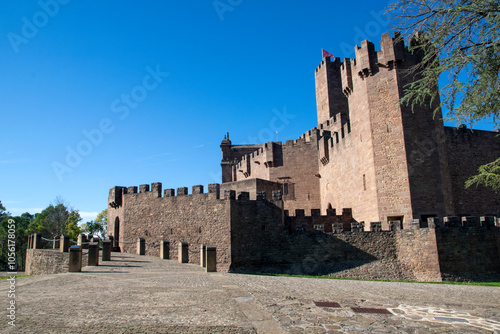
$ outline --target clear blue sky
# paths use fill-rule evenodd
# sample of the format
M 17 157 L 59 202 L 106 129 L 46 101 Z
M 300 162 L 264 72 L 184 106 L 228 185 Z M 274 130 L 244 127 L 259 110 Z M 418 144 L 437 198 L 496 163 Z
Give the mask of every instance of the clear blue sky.
M 220 182 L 220 142 L 227 131 L 234 144 L 274 141 L 278 130 L 278 140 L 294 139 L 316 125 L 314 70 L 321 60 L 321 47 L 340 57 L 354 57 L 353 46 L 364 39 L 371 39 L 379 50 L 380 33 L 390 30 L 388 24 L 378 13 L 382 13 L 388 1 L 265 1 L 261 0 L 105 1 L 48 0 L 34 1 L 3 0 L 0 6 L 0 119 L 3 131 L 0 148 L 0 200 L 13 215 L 40 212 L 59 196 L 81 212 L 84 222 L 95 218 L 97 213 L 106 208 L 109 188 L 116 185 L 129 186 L 162 181 L 164 189 Z

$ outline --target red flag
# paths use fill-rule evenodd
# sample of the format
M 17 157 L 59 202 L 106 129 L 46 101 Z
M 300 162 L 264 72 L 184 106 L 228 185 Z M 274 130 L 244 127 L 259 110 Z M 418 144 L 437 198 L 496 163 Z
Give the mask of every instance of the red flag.
M 333 56 L 335 55 L 331 54 L 323 49 L 322 50 L 322 56 L 323 58 L 328 57 L 335 57 Z

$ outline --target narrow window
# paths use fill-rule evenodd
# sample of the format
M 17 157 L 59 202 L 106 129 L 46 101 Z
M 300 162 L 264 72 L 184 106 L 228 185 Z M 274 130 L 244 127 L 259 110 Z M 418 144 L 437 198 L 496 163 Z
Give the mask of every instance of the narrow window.
M 363 187 L 365 191 L 366 189 L 366 177 L 364 173 L 363 175 Z

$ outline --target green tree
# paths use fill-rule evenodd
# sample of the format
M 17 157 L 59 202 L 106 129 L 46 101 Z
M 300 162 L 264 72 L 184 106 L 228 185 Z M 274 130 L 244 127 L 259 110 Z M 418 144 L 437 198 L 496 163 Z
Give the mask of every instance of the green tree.
M 7 217 L 11 216 L 10 215 L 10 213 L 6 211 L 6 209 L 3 205 L 1 201 L 0 202 L 0 221 L 1 221 Z
M 94 221 L 89 221 L 91 222 L 87 222 L 81 227 L 83 228 L 83 232 L 88 233 L 94 235 L 98 235 L 102 237 L 103 235 L 104 230 L 102 225 L 101 224 L 101 223 Z
M 495 127 L 499 127 L 500 104 L 500 3 L 496 0 L 397 0 L 387 8 L 389 15 L 395 23 L 395 29 L 401 31 L 401 38 L 411 41 L 409 45 L 410 51 L 417 52 L 423 51 L 424 57 L 422 62 L 411 69 L 409 75 L 415 75 L 416 80 L 405 87 L 404 95 L 400 102 L 413 108 L 416 105 L 430 102 L 431 106 L 436 103 L 439 91 L 441 99 L 439 106 L 447 111 L 447 119 L 454 121 L 457 125 L 465 123 L 472 126 L 482 120 L 491 120 Z M 500 190 L 500 158 L 478 169 L 478 175 L 470 177 L 465 186 L 480 184 Z M 443 87 L 439 90 L 438 83 L 445 82 Z
M 29 217 L 34 217 L 28 213 L 25 213 L 20 216 L 12 217 L 5 217 L 0 223 L 0 267 L 6 268 L 8 263 L 8 255 L 9 251 L 8 246 L 12 245 L 12 243 L 9 245 L 9 239 L 15 241 L 15 249 L 17 266 L 17 270 L 23 269 L 25 265 L 27 242 L 29 234 L 30 234 L 29 225 L 31 221 Z M 9 234 L 14 235 L 14 239 L 9 238 Z M 14 226 L 14 228 L 9 229 L 9 226 Z M 14 224 L 11 223 L 13 219 Z M 8 233 L 13 232 L 15 233 Z
M 43 234 L 47 238 L 54 239 L 52 238 L 57 238 L 65 232 L 68 219 L 70 213 L 67 208 L 63 203 L 59 203 L 55 205 L 51 204 L 45 209 L 40 213 L 35 215 L 35 218 L 30 227 L 35 232 Z
M 80 215 L 78 210 L 73 210 L 68 214 L 67 224 L 65 229 L 65 233 L 69 236 L 71 240 L 77 240 L 78 236 L 82 233 L 82 229 L 78 226 L 78 224 L 82 219 Z
M 95 222 L 100 224 L 102 228 L 102 237 L 105 237 L 107 233 L 107 209 L 103 209 L 97 216 Z

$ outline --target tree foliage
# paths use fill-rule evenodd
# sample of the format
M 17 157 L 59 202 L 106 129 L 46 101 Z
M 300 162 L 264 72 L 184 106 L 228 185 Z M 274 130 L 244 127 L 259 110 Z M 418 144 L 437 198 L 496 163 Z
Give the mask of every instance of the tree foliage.
M 68 217 L 67 222 L 65 229 L 65 232 L 69 237 L 72 240 L 77 240 L 78 236 L 82 233 L 82 229 L 78 224 L 82 219 L 80 215 L 78 210 L 73 210 L 69 213 Z
M 86 223 L 82 225 L 82 232 L 100 236 L 102 238 L 106 237 L 107 229 L 107 209 L 105 209 L 98 214 L 95 220 Z
M 104 230 L 102 225 L 99 222 L 95 221 L 90 221 L 83 224 L 82 229 L 83 227 L 83 232 L 88 233 L 92 235 L 96 235 L 103 236 L 103 234 Z
M 6 270 L 8 262 L 8 254 L 9 226 L 15 225 L 13 236 L 14 235 L 16 254 L 17 269 L 20 270 L 24 268 L 25 262 L 27 243 L 28 236 L 31 232 L 29 226 L 33 219 L 33 215 L 27 212 L 19 216 L 12 217 L 0 203 L 0 211 L 2 211 L 0 214 L 1 219 L 0 220 L 0 270 Z M 9 223 L 10 219 L 14 220 L 14 224 Z
M 103 209 L 97 216 L 95 222 L 99 223 L 101 225 L 102 229 L 102 234 L 104 237 L 107 233 L 107 209 Z
M 40 213 L 35 215 L 35 219 L 32 224 L 32 228 L 36 231 L 35 232 L 43 234 L 47 238 L 55 238 L 65 233 L 67 222 L 70 213 L 64 204 L 60 203 L 56 205 L 51 204 L 45 209 Z
M 7 217 L 10 216 L 10 213 L 6 211 L 6 209 L 3 205 L 1 201 L 0 202 L 0 221 L 1 221 Z
M 479 121 L 489 119 L 495 127 L 499 127 L 500 104 L 500 4 L 497 0 L 398 0 L 389 6 L 388 13 L 395 23 L 395 29 L 400 31 L 402 37 L 410 42 L 409 51 L 424 51 L 423 61 L 412 68 L 411 73 L 418 73 L 417 79 L 406 87 L 401 103 L 412 106 L 430 102 L 435 106 L 438 90 L 442 99 L 437 108 L 444 108 L 447 112 L 447 120 L 454 121 L 457 125 L 465 123 L 473 126 Z M 479 183 L 499 190 L 500 178 L 500 161 L 497 160 L 480 168 L 479 173 L 468 181 L 467 186 Z M 445 83 L 439 90 L 438 82 Z

